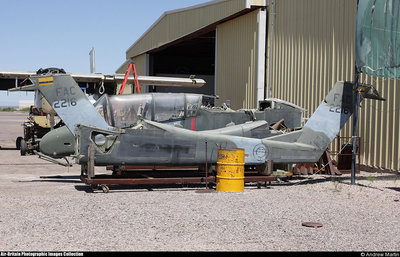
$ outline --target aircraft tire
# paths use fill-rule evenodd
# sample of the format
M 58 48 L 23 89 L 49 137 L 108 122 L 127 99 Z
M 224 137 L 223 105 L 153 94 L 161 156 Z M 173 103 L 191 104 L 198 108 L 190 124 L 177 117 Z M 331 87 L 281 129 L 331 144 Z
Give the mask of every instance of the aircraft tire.
M 21 146 L 21 140 L 24 138 L 20 137 L 17 137 L 16 142 L 16 149 L 19 150 L 20 150 Z
M 37 75 L 41 74 L 45 74 L 49 73 L 54 74 L 64 74 L 66 73 L 64 69 L 60 68 L 50 67 L 52 68 L 40 68 L 36 73 Z
M 23 139 L 21 139 L 20 146 L 20 152 L 21 156 L 25 156 L 27 153 L 28 148 L 27 150 L 27 144 L 25 140 Z

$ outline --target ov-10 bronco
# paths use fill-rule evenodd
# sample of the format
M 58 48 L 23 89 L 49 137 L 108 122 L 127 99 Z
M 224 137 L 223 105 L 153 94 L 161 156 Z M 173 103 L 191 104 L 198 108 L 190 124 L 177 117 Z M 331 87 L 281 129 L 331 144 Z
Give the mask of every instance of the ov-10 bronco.
M 94 166 L 101 166 L 112 165 L 116 167 L 125 165 L 136 166 L 150 165 L 175 166 L 201 166 L 206 162 L 216 165 L 218 148 L 242 148 L 245 152 L 245 164 L 265 167 L 268 160 L 277 163 L 310 163 L 317 162 L 322 154 L 353 113 L 353 84 L 344 82 L 337 82 L 301 130 L 264 138 L 251 138 L 243 134 L 239 136 L 229 127 L 216 130 L 195 131 L 148 120 L 139 113 L 139 118 L 136 123 L 124 128 L 117 128 L 109 124 L 101 115 L 82 92 L 72 77 L 67 74 L 56 74 L 49 76 L 34 76 L 30 78 L 54 109 L 75 137 L 75 143 L 74 156 L 77 163 L 86 166 L 89 160 L 89 147 L 94 148 Z M 374 88 L 365 85 L 360 99 L 368 98 L 381 99 Z M 255 123 L 246 123 L 239 126 L 238 130 L 245 131 Z M 45 141 L 41 141 L 41 148 L 45 148 Z
M 276 99 L 266 99 L 262 103 L 269 106 L 262 110 L 258 109 L 231 110 L 230 108 L 213 107 L 207 106 L 210 96 L 198 94 L 178 93 L 144 93 L 144 94 L 110 95 L 104 94 L 93 105 L 109 126 L 122 129 L 132 127 L 140 118 L 191 130 L 201 131 L 212 130 L 216 133 L 225 133 L 249 137 L 262 138 L 283 133 L 277 128 L 288 129 L 295 129 L 301 126 L 303 109 L 292 104 Z M 54 158 L 72 155 L 74 151 L 74 136 L 66 126 L 48 132 L 42 139 L 40 146 L 41 152 Z M 62 101 L 53 103 L 55 108 L 63 108 L 67 104 Z
M 108 124 L 116 128 L 124 128 L 129 127 L 136 123 L 139 115 L 145 119 L 188 129 L 203 131 L 229 127 L 229 130 L 223 129 L 225 134 L 262 138 L 283 133 L 280 129 L 291 130 L 301 127 L 304 109 L 288 102 L 273 98 L 261 100 L 257 109 L 248 109 L 232 110 L 225 104 L 221 107 L 213 107 L 216 97 L 201 94 L 175 93 L 154 93 L 109 95 L 105 93 L 93 104 Z M 39 155 L 43 157 L 46 155 L 52 158 L 60 158 L 74 154 L 74 136 L 65 125 L 50 131 L 39 139 L 35 140 L 35 145 L 29 148 L 32 153 L 40 151 Z M 162 85 L 170 85 L 187 87 L 192 85 L 198 87 L 204 84 L 204 80 L 191 78 L 187 79 L 180 78 L 148 77 L 139 77 L 139 81 L 146 83 L 155 83 Z M 113 81 L 117 84 L 118 75 L 86 74 L 80 74 L 68 73 L 81 88 L 84 81 L 90 82 L 101 81 L 102 77 L 109 82 Z M 35 98 L 41 102 L 35 101 L 35 107 L 40 108 L 48 105 L 46 113 L 55 113 L 53 109 L 42 96 L 36 85 L 30 85 L 11 89 L 9 91 L 22 90 L 35 90 Z M 34 75 L 27 72 L 12 72 L 0 71 L 0 79 L 12 76 L 17 76 L 16 78 L 26 78 Z M 48 76 L 59 73 L 66 74 L 63 69 L 50 68 L 39 70 L 35 75 Z M 65 99 L 54 103 L 54 108 L 62 108 L 66 107 Z M 243 130 L 241 126 L 234 125 L 257 121 Z M 23 84 L 31 84 L 26 79 Z M 41 140 L 43 148 L 38 148 Z M 41 85 L 46 84 L 44 79 Z M 74 104 L 74 98 L 70 103 Z M 58 163 L 63 164 L 53 159 Z
M 44 74 L 48 75 L 53 74 L 66 74 L 65 69 L 53 68 L 42 68 L 35 72 L 31 71 L 0 70 L 0 88 L 4 89 L 8 88 L 8 91 L 34 91 L 34 105 L 31 106 L 28 120 L 23 123 L 24 136 L 16 139 L 16 147 L 21 150 L 21 155 L 28 153 L 34 153 L 39 150 L 39 144 L 43 136 L 49 132 L 53 132 L 53 128 L 61 127 L 57 132 L 61 131 L 61 133 L 51 133 L 58 136 L 61 135 L 65 139 L 63 143 L 68 143 L 73 146 L 73 136 L 65 127 L 64 129 L 62 120 L 56 124 L 55 119 L 55 113 L 53 109 L 43 97 L 36 85 L 30 85 L 29 77 L 31 76 Z M 89 74 L 81 73 L 68 73 L 86 94 L 92 95 L 94 99 L 98 99 L 102 94 L 115 94 L 116 89 L 125 85 L 129 85 L 135 80 L 143 86 L 155 85 L 160 86 L 186 87 L 197 88 L 204 86 L 206 82 L 202 79 L 198 79 L 193 75 L 188 78 L 180 78 L 152 76 L 131 76 L 120 74 L 109 74 L 93 73 Z M 71 149 L 68 145 L 58 144 L 61 151 Z M 73 153 L 73 151 L 67 154 L 63 154 L 55 157 L 62 157 Z M 67 136 L 62 135 L 66 131 Z M 63 102 L 58 103 L 64 106 Z M 126 104 L 120 104 L 121 107 Z

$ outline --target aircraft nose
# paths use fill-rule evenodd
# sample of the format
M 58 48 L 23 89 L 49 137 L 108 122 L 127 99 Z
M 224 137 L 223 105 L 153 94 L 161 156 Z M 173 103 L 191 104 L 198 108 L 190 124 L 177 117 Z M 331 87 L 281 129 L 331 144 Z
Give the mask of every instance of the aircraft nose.
M 41 140 L 39 146 L 40 152 L 46 155 L 54 157 L 61 157 L 70 155 L 74 153 L 74 137 L 73 135 L 66 126 L 64 126 L 53 130 L 44 135 Z

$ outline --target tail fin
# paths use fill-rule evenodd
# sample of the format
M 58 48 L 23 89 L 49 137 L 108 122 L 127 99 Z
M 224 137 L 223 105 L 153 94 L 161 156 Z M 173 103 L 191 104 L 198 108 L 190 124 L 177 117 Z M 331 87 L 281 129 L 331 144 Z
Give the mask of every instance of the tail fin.
M 353 113 L 354 89 L 354 85 L 349 82 L 336 82 L 333 88 L 305 125 L 301 134 L 296 143 L 302 143 L 310 145 L 324 151 L 329 145 L 340 131 Z M 376 89 L 371 86 L 362 84 L 360 87 L 360 102 L 365 98 L 380 100 L 386 100 L 380 96 Z
M 105 121 L 100 114 L 90 102 L 86 95 L 82 91 L 73 78 L 67 74 L 42 74 L 44 75 L 31 76 L 32 81 L 64 122 L 70 131 L 74 134 L 74 129 L 76 124 L 82 124 L 105 129 L 112 129 Z
M 333 88 L 308 121 L 302 130 L 277 136 L 261 139 L 266 149 L 267 155 L 266 160 L 272 160 L 276 163 L 309 163 L 317 161 L 351 116 L 353 111 L 353 84 L 345 82 L 337 82 Z M 364 98 L 371 98 L 378 99 L 380 98 L 375 91 L 371 92 L 372 87 L 368 85 L 365 91 L 361 92 L 360 101 Z
M 297 141 L 297 143 L 302 143 L 316 147 L 321 150 L 325 150 L 340 131 L 352 114 L 353 112 L 353 84 L 346 82 L 336 82 L 333 88 L 310 118 L 304 127 L 300 136 Z

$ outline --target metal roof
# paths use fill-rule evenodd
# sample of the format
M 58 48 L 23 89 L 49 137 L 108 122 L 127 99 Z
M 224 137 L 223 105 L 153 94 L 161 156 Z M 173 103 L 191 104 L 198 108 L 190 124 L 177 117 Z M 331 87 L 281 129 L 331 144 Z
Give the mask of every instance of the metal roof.
M 215 29 L 216 25 L 244 14 L 258 8 L 267 6 L 269 0 L 215 0 L 184 8 L 177 9 L 164 12 L 146 31 L 146 32 L 127 49 L 126 54 L 127 62 L 132 57 L 140 55 L 168 44 L 172 44 L 176 41 L 195 33 L 204 32 Z M 125 62 L 119 69 L 125 65 Z

